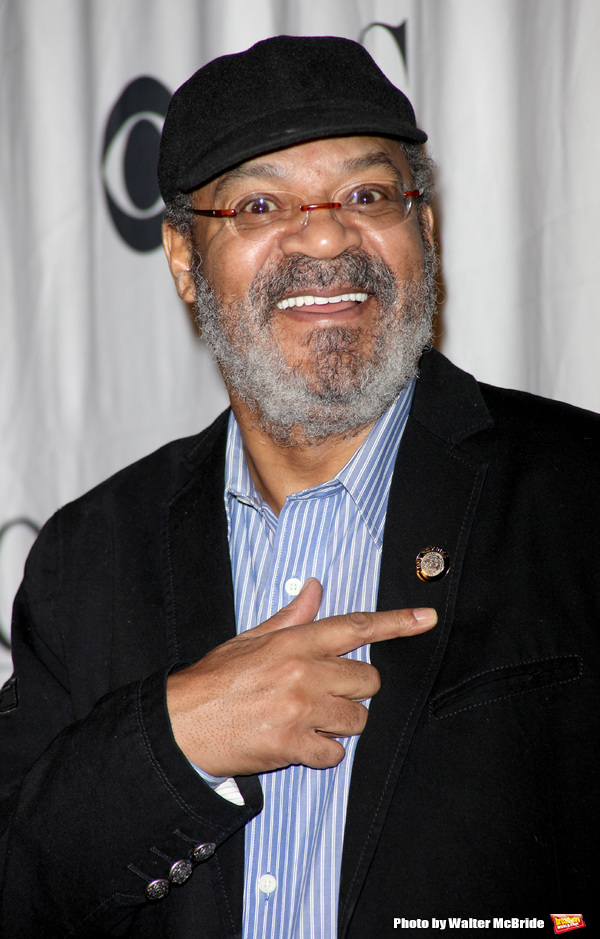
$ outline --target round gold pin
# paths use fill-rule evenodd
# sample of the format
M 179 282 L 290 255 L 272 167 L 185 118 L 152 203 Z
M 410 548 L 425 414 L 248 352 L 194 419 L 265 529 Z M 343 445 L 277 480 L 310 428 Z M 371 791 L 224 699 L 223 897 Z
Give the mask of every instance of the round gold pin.
M 425 582 L 434 582 L 443 578 L 448 572 L 450 568 L 450 556 L 444 548 L 437 546 L 429 546 L 420 551 L 416 558 L 416 572 L 418 577 Z

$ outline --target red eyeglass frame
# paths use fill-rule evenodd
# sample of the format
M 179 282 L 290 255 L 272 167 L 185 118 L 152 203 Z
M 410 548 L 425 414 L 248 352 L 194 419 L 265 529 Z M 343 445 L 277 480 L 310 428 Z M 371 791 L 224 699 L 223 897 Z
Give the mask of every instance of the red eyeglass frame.
M 235 209 L 198 209 L 191 206 L 187 208 L 194 214 L 206 217 L 222 218 L 229 217 L 235 217 L 241 214 Z M 306 212 L 318 209 L 326 209 L 333 210 L 342 208 L 344 204 L 337 202 L 323 202 L 325 203 L 307 204 L 303 204 L 298 207 L 300 212 Z M 420 190 L 414 190 L 403 193 L 403 199 L 413 199 L 418 197 L 422 194 Z

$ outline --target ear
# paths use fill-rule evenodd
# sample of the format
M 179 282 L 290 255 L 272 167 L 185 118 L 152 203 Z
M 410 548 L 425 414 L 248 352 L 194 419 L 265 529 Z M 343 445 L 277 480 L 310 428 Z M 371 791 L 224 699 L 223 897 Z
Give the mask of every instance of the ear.
M 162 227 L 162 235 L 163 245 L 170 271 L 175 283 L 179 297 L 190 305 L 195 299 L 195 290 L 192 276 L 190 271 L 191 259 L 191 250 L 187 238 L 165 221 Z
M 423 231 L 423 235 L 432 247 L 434 246 L 434 217 L 432 209 L 430 205 L 425 207 L 423 215 L 424 220 Z

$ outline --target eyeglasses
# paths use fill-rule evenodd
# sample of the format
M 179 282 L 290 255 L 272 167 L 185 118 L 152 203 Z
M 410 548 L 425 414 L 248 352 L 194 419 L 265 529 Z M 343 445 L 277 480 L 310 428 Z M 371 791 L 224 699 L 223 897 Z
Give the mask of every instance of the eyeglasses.
M 248 235 L 276 231 L 286 232 L 298 230 L 307 224 L 311 211 L 328 209 L 341 224 L 365 224 L 380 228 L 403 222 L 408 218 L 414 201 L 422 195 L 422 190 L 407 190 L 396 182 L 362 184 L 344 188 L 333 194 L 331 201 L 311 204 L 301 203 L 300 198 L 297 194 L 281 191 L 249 193 L 236 200 L 232 207 L 221 209 L 197 209 L 189 206 L 189 211 L 198 216 L 228 220 L 235 232 L 241 235 Z

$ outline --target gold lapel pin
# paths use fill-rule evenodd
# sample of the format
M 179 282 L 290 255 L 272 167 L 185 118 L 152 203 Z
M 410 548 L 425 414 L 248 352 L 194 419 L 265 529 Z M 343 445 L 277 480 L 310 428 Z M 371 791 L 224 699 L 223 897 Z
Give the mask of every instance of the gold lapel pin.
M 450 568 L 450 556 L 444 548 L 437 546 L 428 546 L 418 553 L 416 560 L 416 574 L 423 582 L 434 582 L 443 578 L 448 572 Z

